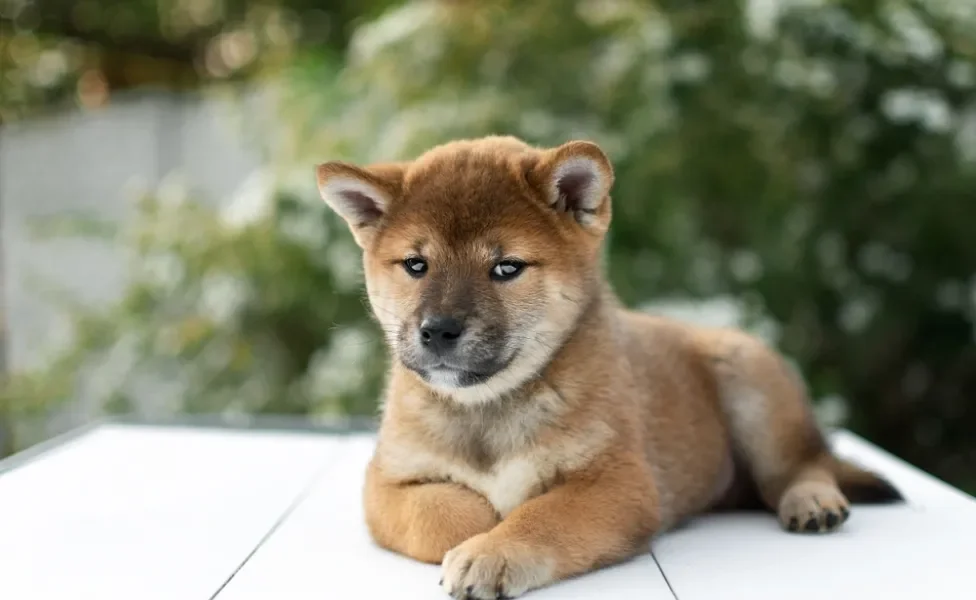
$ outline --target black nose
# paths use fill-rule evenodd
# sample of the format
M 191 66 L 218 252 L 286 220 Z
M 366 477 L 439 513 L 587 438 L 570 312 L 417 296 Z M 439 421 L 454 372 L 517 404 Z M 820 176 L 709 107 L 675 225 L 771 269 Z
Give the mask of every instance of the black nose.
M 454 348 L 463 331 L 463 325 L 459 320 L 452 317 L 438 316 L 432 316 L 423 320 L 420 327 L 421 342 L 432 351 L 438 353 L 450 350 Z

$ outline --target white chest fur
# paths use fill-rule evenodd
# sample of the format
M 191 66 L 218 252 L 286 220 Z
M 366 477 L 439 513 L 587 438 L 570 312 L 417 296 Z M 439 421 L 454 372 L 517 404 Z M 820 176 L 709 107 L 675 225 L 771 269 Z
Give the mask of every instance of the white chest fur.
M 483 495 L 503 518 L 524 502 L 541 493 L 550 486 L 559 474 L 567 475 L 585 466 L 607 446 L 614 432 L 603 423 L 595 423 L 586 430 L 544 446 L 536 446 L 522 452 L 502 457 L 489 467 L 481 470 L 458 458 L 410 445 L 399 445 L 384 453 L 382 463 L 389 476 L 405 480 L 452 481 L 465 486 Z
M 503 517 L 527 500 L 539 494 L 555 475 L 555 469 L 548 464 L 535 461 L 530 457 L 517 457 L 499 462 L 488 472 L 480 473 L 465 469 L 449 469 L 449 478 L 471 488 L 485 496 L 498 512 Z
M 556 465 L 537 456 L 525 455 L 500 460 L 487 470 L 476 469 L 465 463 L 415 448 L 411 449 L 399 448 L 395 457 L 390 453 L 384 456 L 383 466 L 394 477 L 411 480 L 451 481 L 465 486 L 483 495 L 503 517 L 527 500 L 537 495 L 556 474 Z

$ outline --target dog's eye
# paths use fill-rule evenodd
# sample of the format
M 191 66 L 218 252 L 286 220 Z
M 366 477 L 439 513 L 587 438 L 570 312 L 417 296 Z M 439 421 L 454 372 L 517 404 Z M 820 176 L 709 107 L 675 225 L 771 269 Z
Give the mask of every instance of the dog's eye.
M 498 262 L 492 269 L 490 275 L 493 280 L 498 281 L 505 281 L 513 279 L 519 275 L 523 270 L 525 266 L 523 262 L 511 260 Z
M 425 274 L 428 268 L 427 262 L 424 259 L 416 257 L 411 257 L 404 260 L 402 264 L 407 273 L 414 278 L 420 278 Z

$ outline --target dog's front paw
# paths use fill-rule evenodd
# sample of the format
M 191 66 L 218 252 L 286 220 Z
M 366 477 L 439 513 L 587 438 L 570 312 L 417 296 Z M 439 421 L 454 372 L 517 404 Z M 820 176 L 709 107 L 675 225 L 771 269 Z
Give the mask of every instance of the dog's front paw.
M 793 532 L 815 533 L 832 531 L 840 526 L 848 518 L 850 510 L 848 501 L 835 485 L 814 481 L 796 483 L 786 491 L 781 499 L 778 512 L 780 521 L 785 528 Z
M 491 600 L 516 597 L 529 590 L 546 585 L 552 581 L 554 572 L 552 560 L 547 558 L 544 549 L 534 548 L 517 541 L 507 541 L 501 536 L 494 536 L 489 532 L 476 536 L 464 542 L 446 554 L 442 564 L 442 588 L 456 599 Z

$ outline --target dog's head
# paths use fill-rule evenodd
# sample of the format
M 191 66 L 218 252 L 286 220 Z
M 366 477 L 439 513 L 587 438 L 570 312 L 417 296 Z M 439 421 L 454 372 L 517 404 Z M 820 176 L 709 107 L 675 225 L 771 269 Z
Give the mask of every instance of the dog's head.
M 598 292 L 600 247 L 611 218 L 609 194 L 613 178 L 611 164 L 596 144 L 576 140 L 553 149 L 536 149 L 508 136 L 454 142 L 434 148 L 412 162 L 363 166 L 331 161 L 317 167 L 318 186 L 325 201 L 346 221 L 363 252 L 368 298 L 395 358 L 433 388 L 463 403 L 487 402 L 521 385 L 544 367 L 575 326 L 587 302 Z

